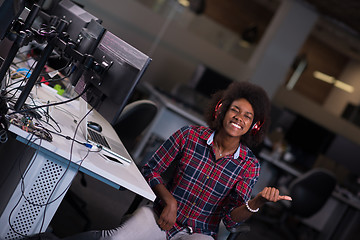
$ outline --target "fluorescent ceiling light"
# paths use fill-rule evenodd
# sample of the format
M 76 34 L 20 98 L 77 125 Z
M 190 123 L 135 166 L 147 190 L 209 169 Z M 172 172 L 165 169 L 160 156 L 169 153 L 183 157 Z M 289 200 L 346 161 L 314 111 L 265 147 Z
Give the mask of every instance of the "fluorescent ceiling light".
M 189 7 L 190 5 L 190 1 L 188 0 L 178 0 L 179 4 L 185 7 Z
M 354 87 L 339 80 L 338 80 L 331 76 L 324 73 L 318 71 L 314 71 L 313 76 L 318 79 L 328 83 L 330 84 L 334 84 L 334 86 L 344 91 L 351 93 L 354 91 Z
M 331 84 L 335 84 L 333 83 L 337 80 L 333 77 L 318 71 L 316 71 L 313 73 L 314 77 L 318 79 L 326 82 Z
M 251 44 L 248 42 L 242 39 L 240 39 L 239 42 L 238 42 L 241 47 L 245 48 L 249 48 Z
M 337 87 L 347 92 L 352 93 L 354 91 L 354 87 L 350 85 L 343 82 L 337 80 L 337 81 L 333 84 Z

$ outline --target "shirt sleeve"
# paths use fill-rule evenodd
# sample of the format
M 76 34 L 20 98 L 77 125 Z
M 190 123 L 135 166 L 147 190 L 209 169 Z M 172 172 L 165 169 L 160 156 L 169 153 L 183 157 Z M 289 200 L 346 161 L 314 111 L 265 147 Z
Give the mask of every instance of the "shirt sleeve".
M 169 166 L 173 161 L 175 159 L 181 154 L 183 146 L 184 146 L 186 141 L 186 137 L 189 127 L 183 127 L 170 136 L 159 148 L 149 160 L 142 168 L 142 172 L 145 178 L 148 182 L 151 188 L 161 183 L 164 184 L 164 181 L 161 175 Z
M 231 211 L 235 208 L 242 205 L 247 201 L 250 200 L 252 190 L 257 181 L 259 177 L 260 168 L 260 164 L 258 160 L 254 157 L 249 157 L 246 164 L 244 168 L 244 173 L 241 179 L 236 185 L 235 189 L 230 194 L 228 200 L 228 204 L 226 204 L 224 208 L 225 214 L 223 221 L 226 228 L 230 228 L 235 227 L 241 224 L 233 221 L 230 215 Z

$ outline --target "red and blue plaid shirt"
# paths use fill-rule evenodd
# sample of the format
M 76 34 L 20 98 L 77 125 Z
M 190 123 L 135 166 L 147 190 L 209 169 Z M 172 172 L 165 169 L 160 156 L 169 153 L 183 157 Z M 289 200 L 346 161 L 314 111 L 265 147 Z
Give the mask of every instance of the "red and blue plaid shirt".
M 167 140 L 162 145 L 143 168 L 143 173 L 151 187 L 161 183 L 165 184 L 163 179 L 160 175 L 165 171 L 174 160 L 178 164 L 172 179 L 167 185 L 168 190 L 171 192 L 178 202 L 177 220 L 175 226 L 167 232 L 167 238 L 169 239 L 179 232 L 190 226 L 193 232 L 211 235 L 216 238 L 220 221 L 222 218 L 226 227 L 233 227 L 239 224 L 231 220 L 230 213 L 235 207 L 240 206 L 250 198 L 252 189 L 258 179 L 260 168 L 260 164 L 250 149 L 241 144 L 235 153 L 216 160 L 213 148 L 213 143 L 214 131 L 206 127 L 187 126 L 177 131 Z M 157 199 L 154 206 L 155 209 L 159 214 L 161 210 L 161 201 Z

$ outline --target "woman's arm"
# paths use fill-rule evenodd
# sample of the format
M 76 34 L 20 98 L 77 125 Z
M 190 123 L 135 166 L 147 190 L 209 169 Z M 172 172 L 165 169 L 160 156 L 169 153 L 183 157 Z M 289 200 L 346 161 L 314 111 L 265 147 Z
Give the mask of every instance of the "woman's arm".
M 157 222 L 161 229 L 166 230 L 170 230 L 174 225 L 176 221 L 177 213 L 177 202 L 176 200 L 163 184 L 159 184 L 155 186 L 154 185 L 153 190 L 156 195 L 156 196 L 160 198 L 164 204 L 164 208 Z
M 230 214 L 233 221 L 237 222 L 241 222 L 249 218 L 255 211 L 251 212 L 248 208 L 249 207 L 252 210 L 256 210 L 261 207 L 267 202 L 276 202 L 280 200 L 287 200 L 291 201 L 292 200 L 290 196 L 283 196 L 279 195 L 279 190 L 275 188 L 270 187 L 266 187 L 259 193 L 258 193 L 256 197 L 248 201 L 248 206 L 248 207 L 245 205 L 245 204 L 234 209 Z

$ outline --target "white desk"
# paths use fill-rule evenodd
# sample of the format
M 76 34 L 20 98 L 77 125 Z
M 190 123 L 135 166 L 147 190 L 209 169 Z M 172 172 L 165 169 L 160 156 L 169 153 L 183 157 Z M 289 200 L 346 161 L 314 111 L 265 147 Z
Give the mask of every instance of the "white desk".
M 205 126 L 207 125 L 200 114 L 188 108 L 186 108 L 181 104 L 159 92 L 154 87 L 147 83 L 143 83 L 143 85 L 150 94 L 151 98 L 150 99 L 157 103 L 158 108 L 158 112 L 155 118 L 151 124 L 142 138 L 140 142 L 136 147 L 133 154 L 134 159 L 138 159 L 141 161 L 143 159 L 139 159 L 144 150 L 151 136 L 155 135 L 163 140 L 167 139 L 172 134 L 177 130 L 184 126 L 189 125 L 200 125 Z
M 82 161 L 88 152 L 88 148 L 75 142 L 71 151 L 71 141 L 57 135 L 53 134 L 53 142 L 41 141 L 36 141 L 30 145 L 36 150 L 28 164 L 27 169 L 23 175 L 23 181 L 19 178 L 15 190 L 11 189 L 12 195 L 1 215 L 0 222 L 0 239 L 20 239 L 22 235 L 30 235 L 35 234 L 41 231 L 45 231 L 78 170 L 90 175 L 116 188 L 124 187 L 152 201 L 155 199 L 155 195 L 143 177 L 134 163 L 127 165 L 108 160 L 96 152 L 92 152 Z M 59 123 L 63 135 L 72 137 L 77 124 L 73 120 L 79 117 L 79 100 L 71 103 L 50 109 L 51 116 Z M 88 118 L 102 125 L 104 133 L 121 142 L 110 124 L 97 113 L 94 111 Z M 41 99 L 47 101 L 54 101 L 58 96 L 51 91 L 43 89 L 47 87 L 40 87 L 32 91 Z M 31 138 L 30 134 L 11 124 L 9 131 L 17 135 L 17 140 L 27 144 Z M 75 138 L 85 143 L 84 135 L 80 130 Z
M 292 167 L 288 164 L 283 161 L 278 159 L 274 159 L 271 155 L 270 153 L 263 151 L 262 150 L 259 154 L 260 157 L 268 162 L 269 162 L 279 168 L 296 177 L 299 177 L 302 173 L 298 170 Z

